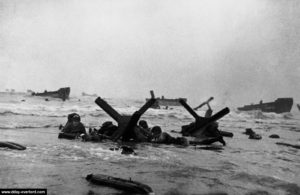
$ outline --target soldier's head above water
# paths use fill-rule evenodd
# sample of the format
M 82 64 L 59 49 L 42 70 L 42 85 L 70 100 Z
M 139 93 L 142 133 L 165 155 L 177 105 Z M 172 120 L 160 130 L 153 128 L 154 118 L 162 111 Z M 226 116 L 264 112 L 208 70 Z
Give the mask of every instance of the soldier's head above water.
M 80 121 L 81 120 L 79 115 L 77 114 L 73 116 L 72 119 L 72 124 L 75 126 L 79 125 Z
M 76 113 L 72 113 L 68 115 L 68 122 L 72 122 L 72 119 L 74 115 L 79 115 Z
M 144 120 L 140 120 L 139 122 L 139 126 L 143 128 L 148 129 L 149 127 L 146 121 Z
M 151 130 L 151 132 L 153 136 L 153 138 L 157 138 L 161 135 L 162 131 L 161 127 L 159 126 L 154 126 Z

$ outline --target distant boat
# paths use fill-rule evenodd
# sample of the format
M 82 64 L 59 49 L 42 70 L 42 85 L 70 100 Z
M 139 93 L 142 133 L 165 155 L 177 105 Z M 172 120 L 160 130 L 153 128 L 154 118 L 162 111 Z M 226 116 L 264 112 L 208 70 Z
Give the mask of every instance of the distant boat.
M 9 89 L 11 90 L 7 89 L 3 92 L 0 92 L 0 94 L 7 95 L 23 95 L 27 93 L 24 92 L 18 92 L 14 90 L 16 89 Z
M 35 92 L 33 91 L 29 89 L 28 89 L 26 93 L 31 94 Z
M 156 98 L 156 102 L 153 104 L 152 108 L 160 108 L 162 106 L 168 107 L 169 106 L 181 106 L 181 104 L 179 102 L 180 99 L 183 99 L 183 101 L 187 102 L 187 98 L 182 98 L 170 99 L 164 98 L 164 96 L 160 97 L 162 98 Z M 151 94 L 151 98 L 155 98 L 155 96 L 153 90 L 151 90 L 150 93 Z M 146 101 L 150 100 L 148 99 L 150 98 L 146 98 Z
M 293 104 L 293 98 L 278 98 L 273 102 L 263 103 L 261 100 L 259 104 L 256 104 L 246 105 L 242 107 L 239 107 L 238 110 L 243 111 L 260 110 L 263 112 L 272 112 L 279 113 L 290 112 Z
M 297 105 L 299 112 L 300 110 L 300 105 L 298 103 Z
M 82 96 L 90 96 L 95 97 L 99 95 L 96 94 L 88 94 L 84 92 L 82 92 Z
M 33 92 L 32 95 L 35 96 L 42 96 L 55 98 L 59 98 L 63 100 L 64 102 L 67 99 L 69 99 L 70 91 L 70 87 L 67 87 L 63 88 L 58 89 L 60 90 L 54 91 L 48 91 L 46 90 L 42 93 L 37 93 Z

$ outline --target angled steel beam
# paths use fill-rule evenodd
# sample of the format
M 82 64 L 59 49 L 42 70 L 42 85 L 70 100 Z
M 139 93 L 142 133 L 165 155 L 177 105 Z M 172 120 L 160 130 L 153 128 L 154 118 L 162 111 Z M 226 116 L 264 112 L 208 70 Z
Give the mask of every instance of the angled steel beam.
M 202 103 L 198 106 L 193 109 L 196 110 L 200 108 L 206 104 L 210 105 L 209 104 L 209 102 L 213 100 L 215 98 L 212 97 L 211 96 L 208 100 Z
M 151 99 L 144 104 L 139 110 L 133 113 L 133 115 L 121 115 L 115 110 L 105 101 L 99 97 L 95 100 L 95 101 L 98 106 L 99 106 L 115 120 L 118 124 L 118 128 L 114 134 L 111 137 L 112 140 L 115 141 L 119 139 L 122 135 L 122 140 L 127 141 L 133 136 L 133 132 L 134 128 L 142 115 L 156 102 L 156 99 Z
M 202 131 L 199 133 L 203 133 L 205 129 L 204 127 L 205 127 L 214 122 L 220 119 L 229 113 L 230 111 L 228 107 L 227 107 L 223 109 L 217 113 L 212 116 L 208 118 L 204 118 L 196 120 L 195 127 L 195 128 L 190 130 L 189 133 L 195 133 L 193 132 L 198 130 Z
M 203 128 L 205 127 L 213 122 L 217 121 L 218 120 L 228 114 L 230 111 L 228 107 L 225 108 L 220 111 L 212 116 L 208 118 L 205 118 L 198 115 L 186 102 L 181 99 L 179 101 L 183 106 L 195 119 L 195 126 L 194 124 L 193 128 L 189 129 L 188 133 L 191 134 L 196 131 L 202 130 L 201 131 L 202 133 L 205 129 Z
M 199 116 L 186 102 L 182 99 L 179 100 L 179 101 L 186 110 L 196 119 L 196 121 L 200 119 L 204 119 L 204 117 Z
M 100 107 L 108 114 L 116 121 L 119 122 L 120 118 L 121 120 L 121 115 L 114 109 L 104 100 L 100 97 L 98 97 L 95 101 L 96 104 Z

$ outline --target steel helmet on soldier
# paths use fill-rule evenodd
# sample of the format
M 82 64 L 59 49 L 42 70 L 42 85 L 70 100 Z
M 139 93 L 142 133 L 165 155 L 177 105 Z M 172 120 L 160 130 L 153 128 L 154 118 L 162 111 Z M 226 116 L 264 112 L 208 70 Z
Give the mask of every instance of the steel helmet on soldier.
M 80 122 L 80 120 L 81 120 L 79 115 L 77 114 L 72 117 L 72 121 L 75 121 Z

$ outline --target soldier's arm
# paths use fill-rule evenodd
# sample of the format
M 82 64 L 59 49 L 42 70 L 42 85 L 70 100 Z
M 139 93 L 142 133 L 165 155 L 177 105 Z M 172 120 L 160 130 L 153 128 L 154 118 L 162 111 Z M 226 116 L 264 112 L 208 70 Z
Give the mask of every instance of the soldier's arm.
M 69 124 L 67 124 L 62 130 L 63 133 L 70 133 L 71 131 L 71 125 Z
M 83 134 L 87 135 L 85 134 L 87 134 L 85 128 L 85 127 L 81 122 L 80 127 L 80 132 L 78 133 Z

